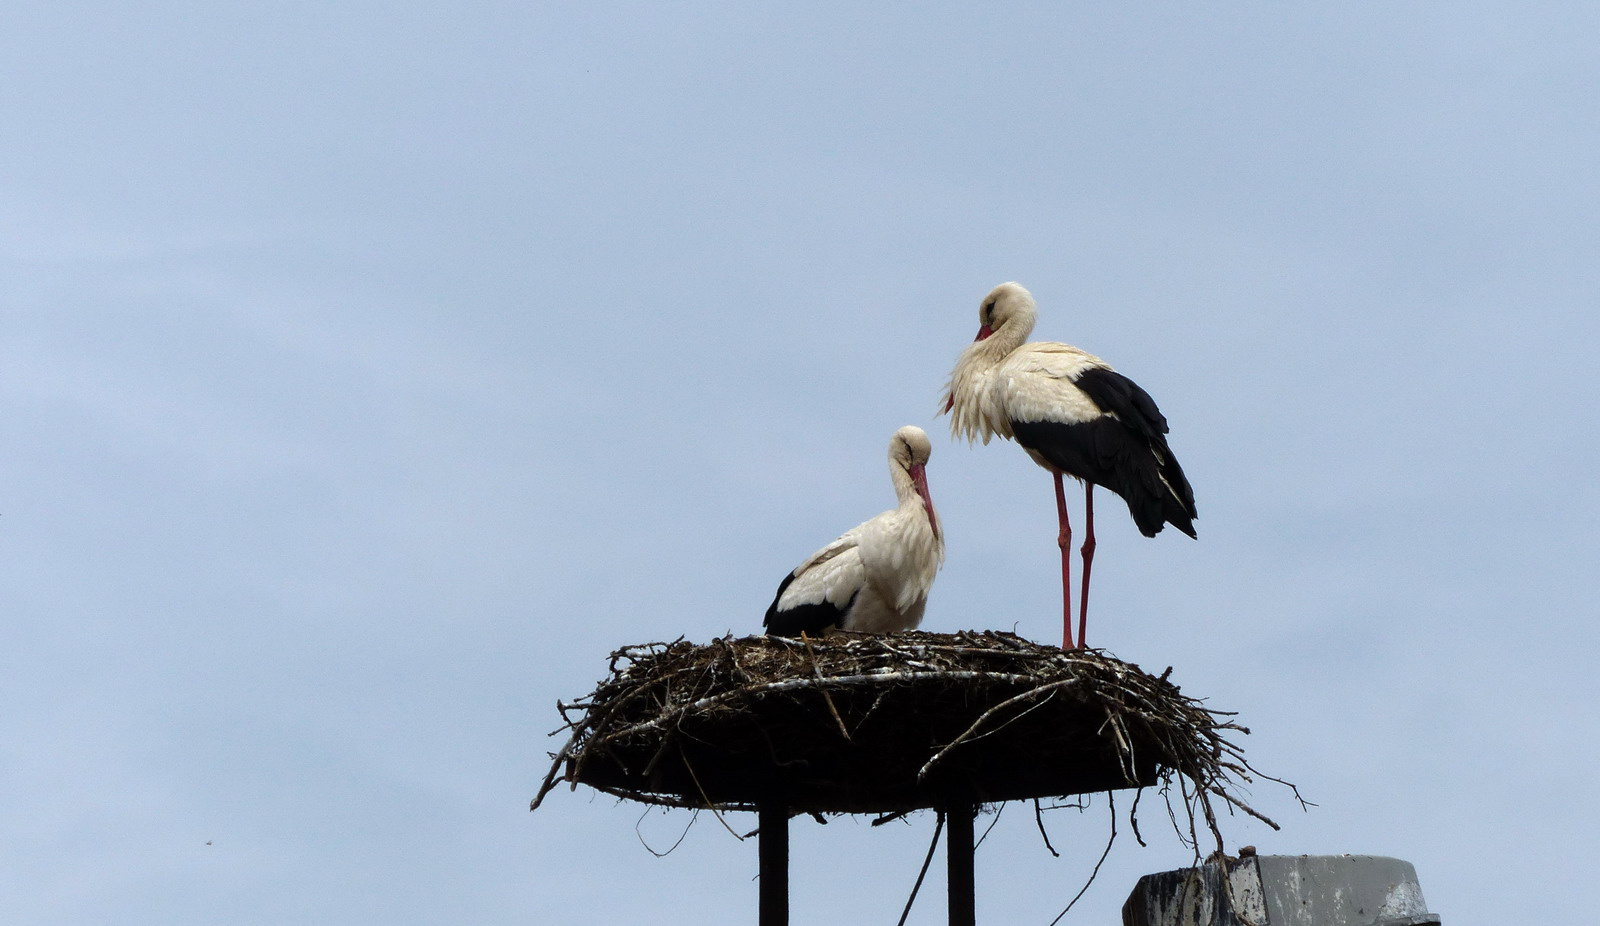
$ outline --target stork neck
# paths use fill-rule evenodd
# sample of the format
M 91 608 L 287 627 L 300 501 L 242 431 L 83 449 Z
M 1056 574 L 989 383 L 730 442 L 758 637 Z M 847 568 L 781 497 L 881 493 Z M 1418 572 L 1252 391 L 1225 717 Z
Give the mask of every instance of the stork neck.
M 920 498 L 917 493 L 915 484 L 907 465 L 897 460 L 891 460 L 891 476 L 899 507 L 907 507 L 914 502 L 920 505 Z
M 974 364 L 980 369 L 997 364 L 1025 343 L 1033 328 L 1033 318 L 1031 314 L 1018 314 L 1008 319 L 988 337 L 968 344 L 962 359 Z
M 908 466 L 898 461 L 894 461 L 891 466 L 891 473 L 897 497 L 898 507 L 902 512 L 915 512 L 926 517 L 935 536 L 939 536 L 939 526 L 931 495 L 927 486 L 924 468 L 916 465 Z
M 1031 309 L 1017 311 L 995 330 L 990 337 L 979 343 L 987 348 L 991 354 L 997 358 L 1007 355 L 1025 343 L 1033 330 L 1036 316 Z

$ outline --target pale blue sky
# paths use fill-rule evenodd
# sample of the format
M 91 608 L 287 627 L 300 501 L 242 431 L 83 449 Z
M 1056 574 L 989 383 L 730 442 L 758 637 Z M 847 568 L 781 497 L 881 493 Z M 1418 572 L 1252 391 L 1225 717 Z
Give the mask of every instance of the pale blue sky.
M 896 426 L 921 424 L 936 440 L 928 475 L 950 543 L 925 628 L 993 627 L 1056 640 L 1059 602 L 1050 479 L 1012 445 L 955 445 L 934 410 L 987 289 L 1015 278 L 1040 299 L 1039 336 L 1098 352 L 1158 398 L 1198 497 L 1200 538 L 1141 538 L 1115 504 L 1103 507 L 1090 640 L 1242 715 L 1250 757 L 1321 805 L 1306 814 L 1270 784 L 1252 794 L 1284 831 L 1229 820 L 1230 841 L 1274 853 L 1389 853 L 1414 862 L 1431 907 L 1453 925 L 1582 921 L 1589 907 L 1565 876 L 1593 869 L 1600 809 L 1581 777 L 1595 762 L 1596 387 L 1592 352 L 1600 326 L 1600 13 L 1588 4 L 720 4 L 22 4 L 0 27 L 0 603 L 0 907 L 14 923 L 745 923 L 754 917 L 756 851 L 703 815 L 669 858 L 654 858 L 691 819 L 565 791 L 528 816 L 563 700 L 588 692 L 620 644 L 754 632 L 778 581 L 803 555 L 892 502 L 883 449 Z M 891 827 L 795 823 L 795 921 L 894 922 L 934 826 L 928 815 Z M 1053 818 L 1051 859 L 1024 808 L 1009 809 L 978 853 L 980 918 L 1046 924 L 1086 878 L 1105 836 L 1104 806 Z M 1136 878 L 1190 859 L 1148 800 L 1144 849 L 1125 836 L 1071 921 L 1110 923 Z M 914 921 L 943 922 L 937 869 Z

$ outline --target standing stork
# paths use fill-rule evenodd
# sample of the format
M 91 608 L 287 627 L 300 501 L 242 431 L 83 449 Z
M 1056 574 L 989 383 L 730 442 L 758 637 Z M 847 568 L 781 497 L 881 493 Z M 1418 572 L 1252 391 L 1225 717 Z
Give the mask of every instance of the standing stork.
M 1070 345 L 1052 342 L 1025 343 L 1036 322 L 1036 302 L 1025 287 L 1010 281 L 997 286 L 982 300 L 978 337 L 962 353 L 951 376 L 944 412 L 952 412 L 952 435 L 987 443 L 993 435 L 1015 439 L 1054 479 L 1060 529 L 1058 539 L 1062 559 L 1064 648 L 1072 648 L 1070 561 L 1071 534 L 1062 476 L 1070 476 L 1084 482 L 1086 534 L 1081 550 L 1083 563 L 1077 646 L 1084 647 L 1090 571 L 1094 549 L 1093 488 L 1100 484 L 1123 498 L 1140 532 L 1153 538 L 1168 522 L 1192 538 L 1197 515 L 1192 489 L 1167 444 L 1168 423 L 1146 391 L 1097 357 Z
M 908 425 L 897 430 L 889 443 L 890 472 L 899 505 L 853 528 L 805 560 L 783 579 L 763 621 L 768 633 L 782 636 L 819 635 L 832 628 L 873 633 L 887 633 L 915 628 L 922 619 L 927 597 L 944 555 L 943 540 L 924 471 L 932 446 L 923 429 Z

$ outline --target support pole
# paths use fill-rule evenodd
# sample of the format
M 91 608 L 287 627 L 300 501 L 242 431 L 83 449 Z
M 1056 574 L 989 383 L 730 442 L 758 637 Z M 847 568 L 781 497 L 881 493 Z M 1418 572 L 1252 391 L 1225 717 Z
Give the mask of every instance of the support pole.
M 758 810 L 759 844 L 759 883 L 758 926 L 789 926 L 788 896 L 788 807 L 782 803 L 773 801 L 760 803 Z
M 947 854 L 947 876 L 950 926 L 975 926 L 974 833 L 974 821 L 978 805 L 963 801 L 949 803 L 947 810 L 948 829 L 946 838 Z

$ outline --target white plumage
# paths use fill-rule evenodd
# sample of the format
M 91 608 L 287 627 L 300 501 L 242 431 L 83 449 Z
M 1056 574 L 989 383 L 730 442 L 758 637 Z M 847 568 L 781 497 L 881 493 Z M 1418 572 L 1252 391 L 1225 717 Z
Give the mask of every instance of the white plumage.
M 853 528 L 805 560 L 783 580 L 763 622 L 768 632 L 780 635 L 821 634 L 832 628 L 883 634 L 917 627 L 922 619 L 927 597 L 944 555 L 944 543 L 924 472 L 931 452 L 931 441 L 922 429 L 908 425 L 895 432 L 889 444 L 890 472 L 899 505 Z
M 987 443 L 994 435 L 1015 440 L 1054 477 L 1060 526 L 1065 624 L 1064 645 L 1072 647 L 1069 548 L 1071 534 L 1061 477 L 1069 475 L 1085 483 L 1086 537 L 1081 551 L 1084 563 L 1078 641 L 1083 646 L 1090 569 L 1094 547 L 1093 486 L 1102 485 L 1123 497 L 1141 533 L 1154 537 L 1168 522 L 1192 537 L 1196 512 L 1192 489 L 1166 442 L 1167 422 L 1148 393 L 1099 358 L 1065 343 L 1027 341 L 1036 320 L 1036 302 L 1026 289 L 1014 282 L 995 287 L 981 303 L 979 336 L 962 353 L 951 376 L 945 410 L 950 413 L 953 435 Z
M 952 375 L 949 394 L 953 400 L 952 433 L 971 442 L 979 440 L 986 444 L 995 436 L 1014 438 L 1012 420 L 1086 422 L 1106 414 L 1088 395 L 1071 384 L 1083 371 L 1096 367 L 1111 369 L 1102 359 L 1064 343 L 1033 342 L 1002 353 L 1004 343 L 989 336 L 973 344 L 987 348 L 983 352 L 969 347 L 962 355 Z

